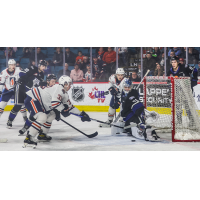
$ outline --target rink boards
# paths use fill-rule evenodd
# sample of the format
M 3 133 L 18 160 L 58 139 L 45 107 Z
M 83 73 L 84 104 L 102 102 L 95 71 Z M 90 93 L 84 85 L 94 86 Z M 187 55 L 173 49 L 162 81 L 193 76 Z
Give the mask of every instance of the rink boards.
M 108 111 L 111 98 L 111 94 L 105 95 L 104 91 L 105 92 L 108 91 L 109 85 L 107 82 L 99 82 L 97 83 L 74 83 L 72 88 L 68 93 L 71 101 L 74 106 L 81 110 L 87 111 L 102 112 L 106 112 Z M 152 104 L 152 107 L 147 108 L 147 109 L 152 111 L 153 110 L 159 113 L 160 114 L 171 114 L 171 109 L 168 107 L 172 107 L 170 105 L 166 107 L 154 107 Z M 200 92 L 198 94 L 198 91 L 200 91 L 200 86 L 199 83 L 196 87 L 194 95 L 195 100 L 200 111 Z M 10 111 L 13 107 L 14 103 L 14 99 L 11 99 L 5 109 L 5 111 Z M 138 90 L 140 97 L 140 101 L 143 102 L 143 85 L 141 84 Z M 134 83 L 134 86 L 136 86 L 140 83 Z M 163 98 L 163 102 L 167 100 Z M 160 96 L 162 102 L 162 96 L 161 97 Z M 166 106 L 166 102 L 165 102 L 165 106 Z M 151 100 L 152 102 L 152 99 L 148 99 Z

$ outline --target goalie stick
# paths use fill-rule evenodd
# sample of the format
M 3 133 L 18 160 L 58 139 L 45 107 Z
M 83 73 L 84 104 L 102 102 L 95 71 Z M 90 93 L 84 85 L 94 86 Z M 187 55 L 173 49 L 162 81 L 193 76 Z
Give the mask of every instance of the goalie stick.
M 146 76 L 147 76 L 150 70 L 146 70 L 148 71 L 146 73 L 137 87 L 136 90 L 138 90 L 138 89 Z M 114 123 L 116 123 L 119 119 L 121 116 L 121 110 L 116 118 L 115 117 Z
M 76 128 L 67 122 L 60 118 L 61 122 L 62 121 L 68 125 L 73 128 L 87 137 L 90 138 L 96 137 L 98 134 L 97 130 L 95 133 L 94 133 L 90 135 L 88 135 Z
M 90 118 L 90 120 L 91 120 L 101 123 L 105 124 L 119 128 L 125 129 L 129 129 L 128 128 L 137 126 L 137 124 L 132 124 L 128 126 L 123 127 L 112 124 L 109 124 L 105 122 L 95 119 Z M 84 117 L 83 116 L 70 112 L 70 114 L 80 117 Z

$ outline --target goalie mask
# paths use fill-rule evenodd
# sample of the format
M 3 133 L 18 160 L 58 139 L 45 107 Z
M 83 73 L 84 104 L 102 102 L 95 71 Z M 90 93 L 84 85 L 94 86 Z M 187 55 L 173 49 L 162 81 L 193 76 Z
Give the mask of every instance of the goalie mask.
M 130 92 L 133 87 L 132 81 L 128 78 L 126 78 L 123 80 L 122 87 L 123 90 L 126 95 Z

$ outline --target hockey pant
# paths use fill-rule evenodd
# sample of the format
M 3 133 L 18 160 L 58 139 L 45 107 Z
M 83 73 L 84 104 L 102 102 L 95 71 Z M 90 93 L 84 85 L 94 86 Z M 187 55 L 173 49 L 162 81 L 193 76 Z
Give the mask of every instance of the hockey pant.
M 26 107 L 30 114 L 30 118 L 32 118 L 35 120 L 31 123 L 31 127 L 29 129 L 29 134 L 35 138 L 40 130 L 42 126 L 47 120 L 47 115 L 43 112 L 43 108 L 41 106 L 40 102 L 31 98 L 32 97 L 27 96 L 24 103 L 25 103 L 25 107 Z
M 5 89 L 2 94 L 2 96 L 0 104 L 0 117 L 2 113 L 3 113 L 6 106 L 8 102 L 12 97 L 14 95 L 14 91 L 9 91 L 6 89 Z
M 120 105 L 115 102 L 118 102 L 120 100 L 116 97 L 112 96 L 110 103 L 110 106 L 108 112 L 108 120 L 113 121 L 113 119 L 115 114 L 115 110 L 119 108 Z

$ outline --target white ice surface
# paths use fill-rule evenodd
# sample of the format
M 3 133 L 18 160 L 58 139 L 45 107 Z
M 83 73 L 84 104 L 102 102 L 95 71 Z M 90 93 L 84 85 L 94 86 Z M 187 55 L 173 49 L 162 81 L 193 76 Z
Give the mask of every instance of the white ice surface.
M 6 129 L 6 123 L 8 118 L 9 112 L 4 112 L 0 119 L 0 138 L 7 138 L 9 142 L 5 143 L 0 143 L 0 151 L 195 151 L 200 150 L 200 143 L 171 143 L 171 133 L 163 133 L 158 135 L 163 139 L 159 142 L 148 142 L 141 140 L 137 140 L 133 143 L 134 138 L 120 135 L 111 136 L 110 128 L 99 128 L 98 123 L 94 121 L 88 122 L 81 122 L 80 118 L 74 116 L 70 116 L 63 119 L 70 123 L 77 128 L 81 130 L 87 134 L 91 134 L 98 130 L 98 136 L 94 138 L 88 138 L 83 135 L 62 122 L 53 121 L 52 127 L 50 130 L 49 134 L 52 138 L 52 141 L 48 143 L 38 143 L 37 148 L 33 149 L 30 147 L 22 148 L 23 144 L 24 136 L 18 136 L 18 131 L 22 128 L 24 124 L 21 113 L 19 113 L 14 122 L 12 129 Z M 107 119 L 107 113 L 95 112 L 88 112 L 89 116 L 92 118 L 104 121 L 108 120 Z

